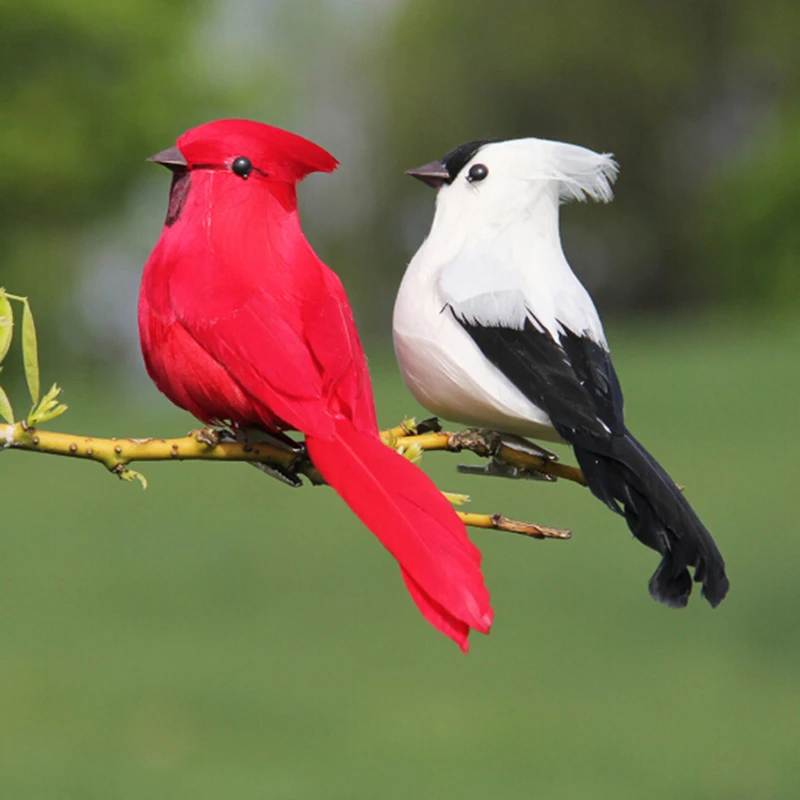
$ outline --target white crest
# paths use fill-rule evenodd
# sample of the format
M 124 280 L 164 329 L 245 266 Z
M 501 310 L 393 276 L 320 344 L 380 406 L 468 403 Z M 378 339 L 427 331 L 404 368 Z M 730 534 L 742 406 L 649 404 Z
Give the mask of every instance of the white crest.
M 565 143 L 540 140 L 543 147 L 542 154 L 545 160 L 545 178 L 559 181 L 559 197 L 562 202 L 593 200 L 606 203 L 613 199 L 612 183 L 616 180 L 619 168 L 611 153 L 601 154 L 579 146 Z
M 557 181 L 559 185 L 558 197 L 561 202 L 592 200 L 609 203 L 613 198 L 612 184 L 616 179 L 619 167 L 612 154 L 595 152 L 577 145 L 535 138 L 527 138 L 488 144 L 477 153 L 472 162 L 482 161 L 490 165 L 490 178 L 493 167 L 507 178 L 523 178 L 534 181 Z

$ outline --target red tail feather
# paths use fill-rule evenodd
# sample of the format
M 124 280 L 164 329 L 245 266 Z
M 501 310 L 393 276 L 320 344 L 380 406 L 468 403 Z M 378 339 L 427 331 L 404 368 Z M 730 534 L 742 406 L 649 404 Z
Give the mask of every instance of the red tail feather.
M 307 437 L 306 442 L 310 456 L 327 481 L 400 563 L 408 590 L 424 617 L 439 630 L 451 638 L 466 652 L 469 629 L 473 628 L 483 633 L 489 633 L 493 614 L 480 570 L 481 554 L 468 538 L 463 524 L 441 493 L 422 471 L 384 445 L 376 434 L 358 432 L 350 421 L 340 418 L 336 425 L 336 437 L 329 439 Z

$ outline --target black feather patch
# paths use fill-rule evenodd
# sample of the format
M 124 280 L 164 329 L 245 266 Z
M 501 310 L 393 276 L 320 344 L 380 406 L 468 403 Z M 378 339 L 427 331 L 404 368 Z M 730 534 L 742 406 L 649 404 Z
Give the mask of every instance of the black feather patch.
M 459 146 L 450 151 L 441 159 L 441 163 L 445 166 L 451 178 L 446 182 L 449 184 L 453 182 L 460 172 L 466 165 L 483 146 L 494 140 L 483 139 L 466 143 Z
M 191 187 L 191 178 L 189 170 L 184 169 L 174 172 L 170 192 L 168 211 L 165 222 L 165 226 L 171 226 L 179 219 L 183 209 Z
M 693 586 L 687 567 L 695 567 L 694 580 L 703 583 L 703 595 L 715 608 L 729 591 L 724 562 L 711 536 L 668 474 L 625 427 L 622 391 L 607 349 L 587 336 L 564 329 L 556 341 L 531 315 L 521 330 L 504 327 L 485 327 L 466 320 L 453 312 L 456 319 L 485 355 L 530 401 L 547 413 L 556 431 L 572 445 L 591 492 L 613 510 L 624 516 L 634 537 L 663 556 L 648 586 L 653 597 L 671 607 L 684 607 Z
M 528 399 L 546 412 L 561 435 L 571 441 L 561 428 L 594 437 L 601 441 L 624 431 L 622 392 L 608 352 L 602 345 L 587 337 L 565 329 L 557 341 L 531 318 L 527 319 L 522 330 L 503 327 L 487 327 L 469 322 L 455 315 L 457 319 L 485 355 Z

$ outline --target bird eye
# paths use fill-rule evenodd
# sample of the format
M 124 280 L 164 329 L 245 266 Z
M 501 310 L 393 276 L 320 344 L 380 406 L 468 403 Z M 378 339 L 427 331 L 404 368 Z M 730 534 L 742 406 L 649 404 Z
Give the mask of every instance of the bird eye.
M 487 177 L 488 173 L 488 168 L 483 164 L 474 164 L 469 171 L 467 177 L 468 182 L 472 183 L 481 181 Z
M 249 176 L 253 168 L 251 162 L 247 157 L 239 156 L 233 162 L 231 166 L 232 171 L 237 175 L 245 179 Z

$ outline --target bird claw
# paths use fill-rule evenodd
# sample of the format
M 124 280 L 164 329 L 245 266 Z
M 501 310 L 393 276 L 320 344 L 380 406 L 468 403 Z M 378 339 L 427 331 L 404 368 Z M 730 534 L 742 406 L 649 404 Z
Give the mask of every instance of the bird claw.
M 481 465 L 458 464 L 457 471 L 462 474 L 481 475 L 514 479 L 522 479 L 551 482 L 556 481 L 555 477 L 547 474 L 514 466 L 493 455 L 487 464 Z
M 554 476 L 538 470 L 534 467 L 517 467 L 498 454 L 504 449 L 540 460 L 545 463 L 559 460 L 557 455 L 548 450 L 521 437 L 509 434 L 502 434 L 488 430 L 468 429 L 454 434 L 450 439 L 449 448 L 457 452 L 463 449 L 468 449 L 480 456 L 490 458 L 489 463 L 483 466 L 467 465 L 458 465 L 458 471 L 464 474 L 484 475 L 514 479 L 522 479 L 539 480 L 551 482 L 555 480 Z
M 510 434 L 499 434 L 500 443 L 513 450 L 548 461 L 558 461 L 559 459 L 557 454 L 523 437 Z
M 298 488 L 302 486 L 302 479 L 291 470 L 282 467 L 278 465 L 272 465 L 261 462 L 248 462 L 254 467 L 258 469 L 267 475 L 292 488 Z
M 270 432 L 254 429 L 242 429 L 237 436 L 237 441 L 245 441 L 250 444 L 263 443 L 282 451 L 297 454 L 301 454 L 305 452 L 305 447 L 304 443 L 295 441 L 287 435 L 280 432 Z
M 299 468 L 303 463 L 308 461 L 305 445 L 293 441 L 290 437 L 279 434 L 275 435 L 262 431 L 250 431 L 244 430 L 234 431 L 227 428 L 217 428 L 209 427 L 188 432 L 195 440 L 213 449 L 221 443 L 257 440 L 280 450 L 293 453 L 296 457 L 291 467 L 286 467 L 279 465 L 253 461 L 247 463 L 269 476 L 288 486 L 295 488 L 302 486 L 302 480 L 297 473 Z
M 295 455 L 290 466 L 285 466 L 260 462 L 249 462 L 253 466 L 269 476 L 293 488 L 298 488 L 302 486 L 302 479 L 298 473 L 306 473 L 304 468 L 310 464 L 305 444 L 294 440 L 282 433 L 271 433 L 259 430 L 242 432 L 244 437 L 255 441 L 267 444 L 279 450 L 291 453 Z M 317 482 L 309 475 L 312 484 Z
M 428 433 L 438 433 L 443 430 L 438 418 L 439 417 L 433 417 L 427 418 L 415 424 L 415 430 L 417 435 Z
M 188 436 L 192 437 L 198 442 L 206 445 L 212 449 L 224 441 L 235 441 L 235 437 L 232 432 L 226 429 L 219 429 L 208 427 L 209 428 L 196 429 L 189 432 Z

